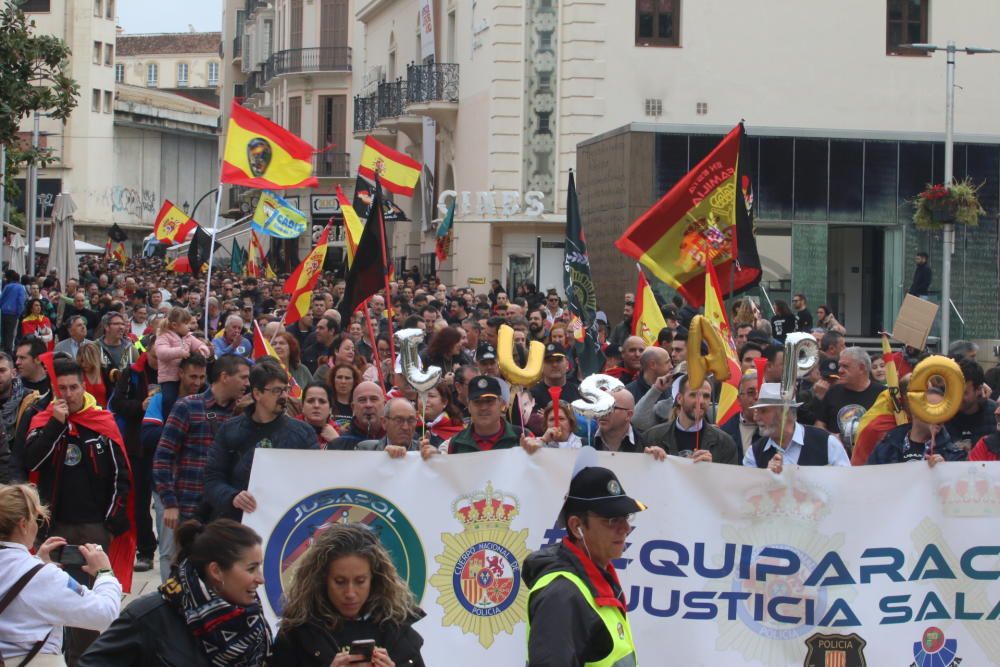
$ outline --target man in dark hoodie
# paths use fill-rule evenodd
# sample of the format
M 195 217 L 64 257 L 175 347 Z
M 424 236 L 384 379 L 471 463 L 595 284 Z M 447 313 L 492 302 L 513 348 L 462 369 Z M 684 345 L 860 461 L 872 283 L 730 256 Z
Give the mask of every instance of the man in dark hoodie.
M 612 562 L 622 556 L 627 538 L 632 530 L 632 516 L 646 507 L 627 495 L 612 470 L 600 467 L 585 467 L 572 480 L 559 520 L 568 532 L 562 543 L 545 547 L 529 556 L 524 563 L 524 581 L 529 586 L 528 667 L 546 665 L 635 664 L 635 651 L 628 619 L 626 599 Z

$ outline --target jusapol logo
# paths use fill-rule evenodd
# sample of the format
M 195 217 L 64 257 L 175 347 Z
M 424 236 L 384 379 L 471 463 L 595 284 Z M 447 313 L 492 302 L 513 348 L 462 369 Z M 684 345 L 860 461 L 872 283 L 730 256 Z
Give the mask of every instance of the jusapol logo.
M 957 639 L 946 639 L 942 630 L 936 627 L 930 627 L 925 630 L 921 641 L 913 643 L 913 651 L 914 661 L 909 667 L 957 667 L 962 663 L 962 659 L 957 656 Z

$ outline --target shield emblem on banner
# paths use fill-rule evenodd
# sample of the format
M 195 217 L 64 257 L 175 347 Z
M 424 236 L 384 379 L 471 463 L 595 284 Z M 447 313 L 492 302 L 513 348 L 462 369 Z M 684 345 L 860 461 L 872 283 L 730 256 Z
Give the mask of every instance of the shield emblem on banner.
M 272 149 L 269 142 L 263 138 L 257 137 L 248 142 L 247 147 L 247 155 L 250 168 L 255 177 L 262 177 L 268 168 L 272 158 Z
M 855 633 L 848 635 L 831 634 L 829 635 L 817 633 L 809 637 L 805 642 L 808 650 L 804 663 L 804 667 L 868 667 L 863 652 L 867 642 Z

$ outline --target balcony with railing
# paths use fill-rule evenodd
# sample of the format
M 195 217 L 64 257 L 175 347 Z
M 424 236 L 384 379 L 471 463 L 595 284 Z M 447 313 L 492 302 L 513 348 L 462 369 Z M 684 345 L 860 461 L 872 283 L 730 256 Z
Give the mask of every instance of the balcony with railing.
M 323 152 L 314 155 L 314 175 L 321 178 L 348 178 L 351 176 L 350 153 Z
M 277 52 L 271 55 L 264 69 L 268 80 L 277 76 L 302 73 L 340 72 L 349 73 L 351 69 L 352 51 L 350 47 L 315 47 L 313 48 L 291 49 Z
M 374 130 L 378 120 L 378 98 L 377 93 L 365 96 L 355 96 L 354 101 L 354 116 L 353 129 L 355 134 L 363 135 L 370 133 Z
M 401 78 L 394 81 L 380 83 L 378 87 L 378 96 L 379 102 L 378 121 L 379 125 L 387 129 L 404 131 L 413 141 L 418 141 L 422 130 L 422 119 L 418 116 L 410 114 L 408 110 L 408 81 Z
M 439 122 L 453 122 L 457 114 L 459 95 L 459 65 L 454 63 L 442 63 L 420 64 L 411 63 L 407 68 L 407 93 L 408 113 L 430 117 Z

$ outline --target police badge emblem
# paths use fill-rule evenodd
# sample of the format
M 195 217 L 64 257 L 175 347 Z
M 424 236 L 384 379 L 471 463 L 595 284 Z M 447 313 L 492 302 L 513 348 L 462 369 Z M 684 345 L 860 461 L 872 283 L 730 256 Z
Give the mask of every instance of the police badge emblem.
M 247 154 L 250 170 L 255 177 L 262 177 L 268 168 L 272 158 L 272 149 L 270 144 L 265 138 L 257 137 L 249 141 L 247 145 Z
M 805 642 L 808 649 L 804 663 L 804 667 L 866 667 L 866 662 L 863 651 L 867 642 L 855 633 L 848 635 L 816 633 L 810 636 Z
M 458 626 L 464 633 L 476 635 L 483 648 L 490 648 L 499 632 L 513 633 L 515 627 L 525 620 L 528 592 L 521 579 L 521 564 L 529 553 L 526 542 L 528 530 L 512 531 L 509 526 L 519 513 L 517 499 L 508 493 L 495 489 L 488 482 L 486 488 L 456 499 L 452 505 L 454 516 L 463 526 L 462 533 L 441 535 L 445 550 L 435 558 L 440 567 L 429 583 L 439 591 L 437 602 L 443 609 L 443 626 Z

